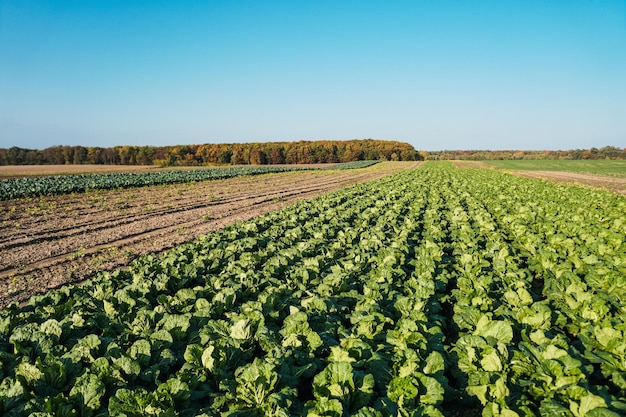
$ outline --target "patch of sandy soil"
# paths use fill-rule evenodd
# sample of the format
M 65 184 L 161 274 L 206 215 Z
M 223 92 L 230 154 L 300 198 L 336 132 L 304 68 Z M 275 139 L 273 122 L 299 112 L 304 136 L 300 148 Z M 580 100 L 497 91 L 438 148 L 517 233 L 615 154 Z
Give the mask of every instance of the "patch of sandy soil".
M 405 169 L 417 167 L 419 163 L 413 162 L 380 163 L 369 168 L 341 171 L 315 171 L 293 172 L 234 178 L 223 180 L 107 191 L 95 191 L 83 194 L 20 199 L 0 202 L 0 307 L 14 301 L 23 302 L 32 295 L 69 283 L 81 282 L 98 272 L 124 267 L 141 254 L 157 254 L 239 221 L 244 221 L 265 213 L 282 208 L 299 200 L 313 197 L 341 188 L 391 175 Z
M 621 178 L 605 176 L 593 174 L 578 173 L 554 171 L 512 171 L 514 175 L 531 178 L 537 178 L 565 183 L 589 186 L 595 188 L 599 188 L 617 193 L 622 195 L 626 195 L 626 178 Z

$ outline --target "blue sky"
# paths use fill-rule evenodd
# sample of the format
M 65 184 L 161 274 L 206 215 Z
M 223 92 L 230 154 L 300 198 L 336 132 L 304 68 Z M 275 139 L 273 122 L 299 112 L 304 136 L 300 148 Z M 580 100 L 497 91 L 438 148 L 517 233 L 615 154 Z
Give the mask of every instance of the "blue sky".
M 190 1 L 0 0 L 0 147 L 17 146 L 42 149 L 54 145 L 115 146 L 369 138 L 407 141 L 419 149 L 572 149 L 612 145 L 626 148 L 626 4 L 622 0 L 505 1 L 340 1 Z

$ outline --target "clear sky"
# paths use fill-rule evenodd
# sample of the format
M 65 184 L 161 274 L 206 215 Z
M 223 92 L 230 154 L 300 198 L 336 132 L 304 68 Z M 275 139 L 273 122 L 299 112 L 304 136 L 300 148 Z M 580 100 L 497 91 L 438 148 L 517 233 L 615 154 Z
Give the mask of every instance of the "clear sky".
M 219 1 L 97 0 L 0 0 L 0 147 L 16 146 L 41 149 L 55 145 L 118 146 L 371 138 L 407 141 L 419 149 L 567 149 L 612 146 L 626 147 L 626 6 L 623 0 L 372 1 L 362 0 Z

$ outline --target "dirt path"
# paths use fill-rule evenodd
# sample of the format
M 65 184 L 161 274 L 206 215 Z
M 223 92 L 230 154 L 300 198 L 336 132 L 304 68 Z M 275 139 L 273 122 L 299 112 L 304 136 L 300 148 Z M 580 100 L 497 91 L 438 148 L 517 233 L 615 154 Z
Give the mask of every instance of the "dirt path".
M 283 207 L 297 201 L 361 182 L 377 179 L 417 165 L 417 163 L 384 163 L 365 169 L 342 171 L 317 171 L 295 172 L 236 178 L 224 180 L 110 191 L 99 191 L 84 194 L 0 201 L 0 306 L 16 301 L 24 301 L 31 295 L 72 282 L 80 282 L 100 270 L 110 270 L 127 265 L 133 259 L 142 254 L 157 254 L 238 221 L 242 221 Z

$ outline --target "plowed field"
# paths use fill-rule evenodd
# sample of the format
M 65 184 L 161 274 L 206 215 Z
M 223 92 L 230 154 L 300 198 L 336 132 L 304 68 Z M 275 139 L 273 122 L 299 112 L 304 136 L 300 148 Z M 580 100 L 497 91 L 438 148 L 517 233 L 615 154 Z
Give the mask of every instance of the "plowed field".
M 23 301 L 32 295 L 69 283 L 82 281 L 101 270 L 110 270 L 124 266 L 141 254 L 157 254 L 175 246 L 224 227 L 285 206 L 297 201 L 357 183 L 377 179 L 417 165 L 410 163 L 382 163 L 366 169 L 339 171 L 314 171 L 282 173 L 205 182 L 109 191 L 91 192 L 84 194 L 0 201 L 0 306 L 13 301 Z

